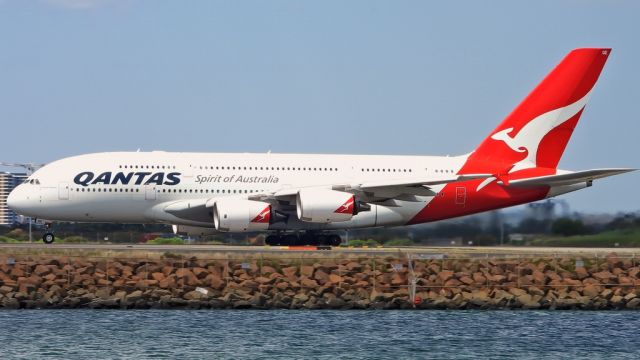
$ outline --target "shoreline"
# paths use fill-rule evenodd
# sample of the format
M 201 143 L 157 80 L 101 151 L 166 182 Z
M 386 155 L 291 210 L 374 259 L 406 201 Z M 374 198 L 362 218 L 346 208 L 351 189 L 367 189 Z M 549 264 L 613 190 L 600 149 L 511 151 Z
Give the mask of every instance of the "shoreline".
M 20 249 L 0 248 L 0 309 L 62 308 L 167 309 L 580 309 L 588 310 L 640 309 L 640 256 L 620 249 L 601 249 L 599 253 L 576 252 L 534 253 L 485 252 L 443 252 L 443 248 L 381 251 L 351 252 L 342 250 L 320 251 L 274 251 L 228 252 L 218 250 L 174 251 L 130 249 L 125 251 L 86 249 L 61 249 L 55 246 L 31 252 Z

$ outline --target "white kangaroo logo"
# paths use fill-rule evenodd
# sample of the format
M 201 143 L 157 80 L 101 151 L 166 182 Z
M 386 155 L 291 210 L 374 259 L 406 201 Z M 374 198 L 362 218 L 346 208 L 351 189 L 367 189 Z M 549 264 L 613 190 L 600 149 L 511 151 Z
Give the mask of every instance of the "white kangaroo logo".
M 589 91 L 585 96 L 573 103 L 561 108 L 556 109 L 540 115 L 535 118 L 522 127 L 518 133 L 512 137 L 513 127 L 497 131 L 491 137 L 491 139 L 504 142 L 510 148 L 514 151 L 520 153 L 527 152 L 526 158 L 514 164 L 509 173 L 525 169 L 537 167 L 536 159 L 539 145 L 543 138 L 550 132 L 573 117 L 584 108 L 592 91 Z M 494 177 L 489 177 L 479 184 L 477 191 L 497 179 Z
M 353 203 L 353 198 L 352 198 L 339 207 L 336 211 L 338 213 L 344 212 L 348 211 L 351 206 Z
M 553 110 L 538 116 L 524 125 L 515 136 L 511 136 L 513 129 L 512 127 L 498 131 L 491 136 L 492 139 L 502 141 L 513 150 L 519 153 L 527 152 L 527 156 L 522 160 L 516 163 L 510 172 L 514 172 L 522 169 L 533 168 L 537 166 L 536 162 L 538 147 L 543 138 L 550 132 L 573 117 L 584 108 L 591 92 L 588 92 L 585 96 L 573 103 L 561 108 Z
M 490 137 L 495 140 L 499 140 L 504 142 L 513 150 L 517 152 L 524 152 L 528 150 L 524 147 L 520 147 L 516 139 L 508 135 L 513 131 L 513 127 L 508 128 L 497 132 Z
M 266 216 L 270 213 L 270 209 L 271 208 L 267 207 L 259 214 L 258 215 L 252 222 L 263 222 L 266 218 Z

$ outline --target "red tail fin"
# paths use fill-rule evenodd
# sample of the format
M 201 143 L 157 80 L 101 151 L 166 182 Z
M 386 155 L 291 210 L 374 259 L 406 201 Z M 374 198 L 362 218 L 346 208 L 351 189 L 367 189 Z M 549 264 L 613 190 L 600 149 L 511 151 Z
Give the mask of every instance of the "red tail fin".
M 505 174 L 527 169 L 544 168 L 554 172 L 593 88 L 612 49 L 596 48 L 572 50 L 479 146 L 470 156 L 459 173 L 464 174 L 488 173 L 493 174 Z

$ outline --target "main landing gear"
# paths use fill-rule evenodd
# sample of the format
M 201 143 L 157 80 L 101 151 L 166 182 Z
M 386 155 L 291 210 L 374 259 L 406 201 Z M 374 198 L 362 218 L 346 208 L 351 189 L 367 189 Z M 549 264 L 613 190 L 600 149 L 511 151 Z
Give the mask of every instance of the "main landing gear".
M 336 234 L 316 234 L 307 232 L 301 235 L 300 236 L 294 233 L 284 234 L 276 234 L 268 235 L 265 240 L 265 245 L 276 246 L 303 246 L 307 245 L 316 246 L 318 245 L 323 246 L 338 246 L 341 244 L 342 240 L 340 236 Z
M 47 232 L 43 235 L 42 239 L 45 244 L 52 244 L 55 240 L 55 236 L 51 230 L 51 223 L 46 223 L 45 226 L 45 228 Z

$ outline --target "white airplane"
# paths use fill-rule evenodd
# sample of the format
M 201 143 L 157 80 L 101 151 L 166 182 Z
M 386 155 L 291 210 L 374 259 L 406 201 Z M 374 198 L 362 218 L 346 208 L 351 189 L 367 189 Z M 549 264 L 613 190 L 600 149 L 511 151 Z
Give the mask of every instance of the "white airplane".
M 59 221 L 88 222 L 159 223 L 172 224 L 176 232 L 200 235 L 222 232 L 270 231 L 266 244 L 339 244 L 341 239 L 334 231 L 343 229 L 418 224 L 527 203 L 589 187 L 595 179 L 632 171 L 626 168 L 596 169 L 573 172 L 556 169 L 558 163 L 604 65 L 611 49 L 591 48 L 572 50 L 472 153 L 454 157 L 351 155 L 184 153 L 160 152 L 116 152 L 88 154 L 57 160 L 37 170 L 7 198 L 8 206 L 24 216 Z M 54 234 L 49 232 L 42 238 L 47 244 L 54 241 Z

